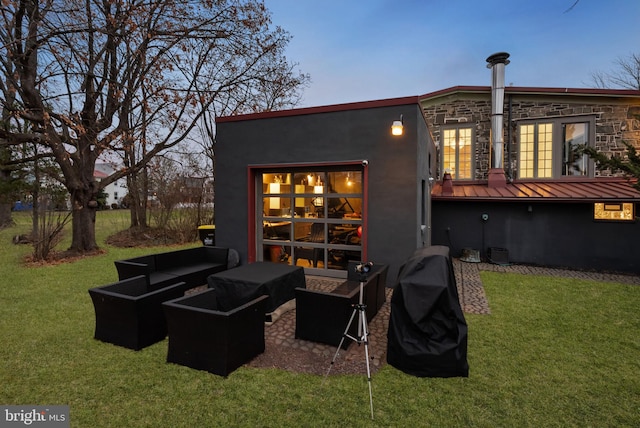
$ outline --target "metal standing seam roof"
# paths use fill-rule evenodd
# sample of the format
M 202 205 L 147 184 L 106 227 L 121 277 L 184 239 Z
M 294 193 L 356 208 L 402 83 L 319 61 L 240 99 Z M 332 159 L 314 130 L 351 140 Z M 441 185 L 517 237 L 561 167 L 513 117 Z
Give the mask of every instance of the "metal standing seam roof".
M 487 181 L 453 181 L 453 193 L 443 192 L 441 181 L 434 184 L 431 194 L 433 200 L 488 201 L 541 201 L 550 202 L 601 202 L 605 201 L 640 202 L 640 192 L 633 187 L 633 181 L 622 178 L 597 178 L 579 181 L 569 180 L 528 181 L 517 180 L 502 187 L 488 187 Z

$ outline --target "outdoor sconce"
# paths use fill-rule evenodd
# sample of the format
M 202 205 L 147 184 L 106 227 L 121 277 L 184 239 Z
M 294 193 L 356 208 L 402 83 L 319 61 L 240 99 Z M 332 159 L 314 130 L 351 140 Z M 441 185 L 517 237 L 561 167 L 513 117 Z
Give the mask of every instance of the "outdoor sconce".
M 392 135 L 397 136 L 399 136 L 403 134 L 403 117 L 404 116 L 400 115 L 400 120 L 395 120 L 392 125 L 391 128 Z

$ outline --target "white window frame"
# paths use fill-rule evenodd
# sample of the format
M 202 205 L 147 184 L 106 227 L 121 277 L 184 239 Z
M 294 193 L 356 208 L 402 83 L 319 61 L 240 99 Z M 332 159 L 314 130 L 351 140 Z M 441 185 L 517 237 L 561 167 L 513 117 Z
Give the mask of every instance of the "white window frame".
M 459 125 L 446 125 L 441 127 L 440 132 L 440 164 L 442 165 L 443 171 L 441 172 L 450 172 L 452 180 L 473 180 L 475 171 L 475 145 L 476 141 L 475 132 L 475 127 L 468 124 L 461 124 Z M 460 155 L 461 145 L 460 130 L 462 129 L 468 129 L 470 132 L 469 142 L 464 142 L 464 144 L 469 144 L 470 146 L 469 156 L 470 170 L 468 177 L 460 177 Z M 453 171 L 445 165 L 445 145 L 446 147 L 445 135 L 446 131 L 455 131 L 454 166 Z
M 563 161 L 564 139 L 564 132 L 566 124 L 587 123 L 587 138 L 586 145 L 593 146 L 595 142 L 595 115 L 585 115 L 583 116 L 557 117 L 547 117 L 532 119 L 525 119 L 517 121 L 517 173 L 518 179 L 560 179 L 574 177 L 594 177 L 594 162 L 585 155 L 586 170 L 584 175 L 568 175 L 564 174 L 565 165 Z M 547 177 L 539 177 L 539 168 L 537 132 L 539 124 L 550 124 L 553 126 L 552 135 L 552 149 L 551 176 Z M 522 156 L 521 127 L 525 125 L 535 125 L 536 139 L 534 153 L 534 177 L 522 177 L 522 172 L 521 168 Z

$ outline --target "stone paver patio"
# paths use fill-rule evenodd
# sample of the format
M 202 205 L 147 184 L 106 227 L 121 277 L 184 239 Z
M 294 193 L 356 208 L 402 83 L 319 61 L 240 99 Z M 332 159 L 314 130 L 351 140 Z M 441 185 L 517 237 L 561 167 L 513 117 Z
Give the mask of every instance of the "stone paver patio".
M 640 276 L 634 276 L 569 270 L 519 265 L 500 265 L 485 263 L 469 263 L 454 259 L 453 264 L 461 307 L 466 314 L 491 314 L 480 276 L 480 271 L 509 272 L 514 273 L 558 276 L 600 281 L 612 281 L 640 286 Z M 335 347 L 307 341 L 295 339 L 295 310 L 290 310 L 280 316 L 278 320 L 265 327 L 266 353 L 271 349 L 278 348 L 279 353 L 286 352 L 308 354 L 323 367 L 311 369 L 307 371 L 318 373 L 327 369 L 336 351 Z M 369 352 L 371 359 L 371 370 L 374 371 L 386 363 L 387 330 L 389 321 L 392 290 L 387 288 L 387 300 L 369 325 Z M 351 367 L 360 367 L 355 370 L 361 373 L 362 367 L 352 363 L 362 362 L 364 355 L 362 348 L 354 344 L 345 351 L 341 351 L 336 366 L 341 359 L 347 363 L 343 373 L 351 373 Z M 307 287 L 313 289 L 330 290 L 344 280 L 314 276 L 307 276 Z M 263 366 L 259 356 L 257 362 L 250 365 Z M 341 371 L 332 369 L 332 373 Z

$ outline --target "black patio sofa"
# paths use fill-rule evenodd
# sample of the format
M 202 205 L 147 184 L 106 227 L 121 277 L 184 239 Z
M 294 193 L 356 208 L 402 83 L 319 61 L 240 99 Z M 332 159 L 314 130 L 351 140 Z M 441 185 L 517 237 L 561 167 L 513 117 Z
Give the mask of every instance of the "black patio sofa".
M 99 340 L 134 350 L 139 350 L 164 339 L 167 334 L 167 326 L 161 304 L 165 301 L 183 296 L 189 286 L 184 282 L 178 282 L 159 289 L 154 289 L 149 286 L 145 276 L 141 275 L 132 278 L 128 278 L 108 285 L 92 288 L 88 290 L 94 306 L 95 314 L 95 332 L 94 337 Z
M 295 338 L 337 346 L 339 345 L 355 306 L 359 301 L 360 279 L 359 275 L 354 279 L 348 279 L 329 292 L 296 287 L 296 323 Z M 380 289 L 384 297 L 384 289 L 388 270 L 388 265 L 374 265 L 363 285 L 363 302 L 366 306 L 365 312 L 368 322 L 375 316 L 384 302 L 384 298 L 380 296 Z M 357 333 L 358 321 L 356 317 L 350 327 L 349 334 L 355 337 Z M 347 349 L 352 340 L 345 340 L 342 345 L 342 349 Z
M 185 282 L 190 289 L 207 283 L 207 276 L 227 269 L 229 253 L 229 249 L 211 246 L 203 246 L 160 253 L 128 259 L 114 261 L 120 280 L 142 275 L 144 276 L 149 287 L 156 289 L 178 282 Z

